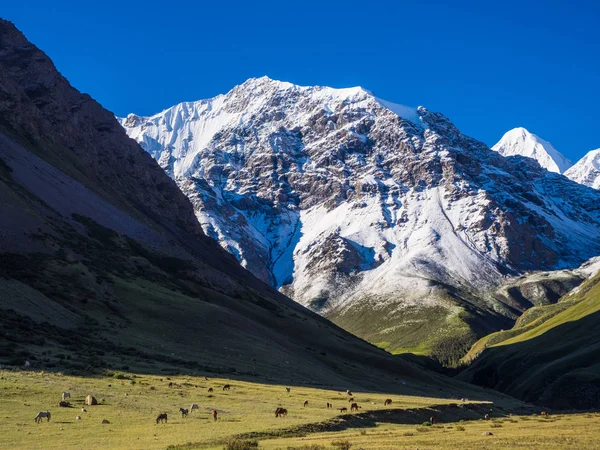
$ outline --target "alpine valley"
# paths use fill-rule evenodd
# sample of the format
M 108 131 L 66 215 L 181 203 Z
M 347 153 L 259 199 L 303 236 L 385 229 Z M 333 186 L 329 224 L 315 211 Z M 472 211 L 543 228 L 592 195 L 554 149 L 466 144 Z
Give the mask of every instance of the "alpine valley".
M 600 192 L 541 167 L 536 160 L 522 155 L 504 156 L 460 132 L 446 117 L 422 107 L 412 108 L 388 102 L 359 87 L 344 89 L 299 86 L 262 77 L 250 80 L 213 99 L 178 104 L 149 118 L 131 114 L 119 120 L 127 132 L 154 158 L 191 201 L 201 228 L 258 278 L 349 331 L 394 353 L 409 351 L 431 355 L 446 364 L 454 365 L 477 339 L 493 331 L 512 327 L 516 319 L 537 300 L 521 290 L 520 276 L 530 272 L 575 268 L 600 253 Z M 536 280 L 535 291 L 546 293 L 539 302 L 552 302 L 584 280 L 571 277 Z M 570 163 L 564 162 L 554 172 L 562 172 Z

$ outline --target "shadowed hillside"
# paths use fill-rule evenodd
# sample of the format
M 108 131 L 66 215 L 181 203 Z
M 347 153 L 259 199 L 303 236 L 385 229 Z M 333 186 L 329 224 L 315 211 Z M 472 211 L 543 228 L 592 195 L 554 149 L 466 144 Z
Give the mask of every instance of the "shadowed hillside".
M 585 409 L 596 408 L 600 402 L 600 272 L 555 304 L 534 308 L 524 315 L 513 329 L 490 335 L 482 345 L 490 345 L 466 370 L 459 375 L 460 379 L 493 388 L 524 400 L 562 409 L 571 408 Z

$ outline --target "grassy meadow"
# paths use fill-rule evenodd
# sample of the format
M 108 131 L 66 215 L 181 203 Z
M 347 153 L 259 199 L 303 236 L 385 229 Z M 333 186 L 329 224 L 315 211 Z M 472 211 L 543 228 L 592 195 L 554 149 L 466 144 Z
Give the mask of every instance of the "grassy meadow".
M 292 386 L 289 395 L 283 385 L 263 384 L 228 379 L 181 376 L 163 376 L 108 372 L 94 377 L 67 376 L 60 373 L 0 370 L 0 449 L 181 449 L 222 449 L 234 438 L 258 442 L 260 449 L 303 449 L 338 448 L 347 441 L 356 449 L 445 448 L 484 449 L 493 441 L 493 448 L 597 448 L 600 414 L 563 415 L 546 418 L 539 416 L 511 416 L 491 403 L 422 397 L 353 392 L 354 399 L 361 407 L 359 413 L 340 413 L 339 408 L 350 407 L 347 392 Z M 72 408 L 58 407 L 62 391 L 70 391 Z M 52 414 L 51 422 L 34 423 L 35 414 L 47 410 Z M 178 412 L 179 407 L 189 408 L 192 403 L 198 403 L 199 409 L 183 419 Z M 86 412 L 81 411 L 85 398 L 90 393 L 100 402 L 97 406 L 85 406 Z M 287 418 L 275 418 L 274 411 L 279 405 L 289 410 Z M 420 425 L 433 414 L 442 423 L 427 427 Z M 169 418 L 167 424 L 155 424 L 156 415 L 165 411 Z M 210 412 L 213 408 L 218 411 L 218 420 L 213 422 Z M 481 420 L 487 410 L 492 414 L 492 421 Z M 385 398 L 393 398 L 392 406 L 383 406 Z M 224 384 L 231 384 L 231 391 L 222 391 Z M 490 430 L 495 436 L 481 436 Z M 331 403 L 334 407 L 327 410 L 326 403 Z

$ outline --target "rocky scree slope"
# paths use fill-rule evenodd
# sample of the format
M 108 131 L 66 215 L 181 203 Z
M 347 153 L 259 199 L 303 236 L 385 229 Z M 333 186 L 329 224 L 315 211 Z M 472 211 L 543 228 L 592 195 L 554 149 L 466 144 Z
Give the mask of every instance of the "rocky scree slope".
M 87 95 L 79 93 L 57 71 L 50 59 L 7 21 L 0 21 L 0 274 L 0 363 L 20 364 L 29 359 L 33 368 L 59 368 L 83 373 L 107 367 L 146 372 L 185 371 L 299 384 L 321 385 L 419 393 L 435 392 L 437 396 L 471 388 L 425 372 L 351 335 L 284 296 L 243 269 L 234 258 L 203 233 L 188 199 L 150 156 L 127 136 L 115 117 Z
M 410 108 L 381 100 L 362 88 L 303 87 L 262 77 L 245 82 L 224 95 L 196 102 L 182 103 L 148 118 L 132 114 L 120 120 L 129 135 L 154 157 L 191 200 L 202 228 L 258 277 L 298 301 L 357 334 L 394 352 L 409 349 L 425 352 L 464 353 L 477 337 L 510 325 L 528 305 L 496 298 L 493 291 L 503 277 L 533 270 L 575 267 L 600 252 L 600 193 L 541 168 L 534 160 L 518 156 L 504 157 L 462 133 L 443 115 L 420 108 Z

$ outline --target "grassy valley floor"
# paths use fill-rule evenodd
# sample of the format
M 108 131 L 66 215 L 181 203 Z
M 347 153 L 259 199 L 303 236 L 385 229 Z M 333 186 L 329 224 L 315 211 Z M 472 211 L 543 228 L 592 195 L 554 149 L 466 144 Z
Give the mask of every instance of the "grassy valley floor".
M 167 449 L 223 448 L 233 438 L 258 441 L 259 448 L 337 448 L 331 442 L 349 441 L 354 449 L 429 448 L 485 448 L 492 443 L 494 448 L 593 448 L 593 441 L 597 444 L 600 415 L 588 414 L 553 416 L 549 418 L 530 416 L 531 410 L 523 409 L 523 403 L 505 401 L 501 405 L 488 402 L 472 402 L 432 397 L 424 397 L 353 392 L 353 397 L 362 408 L 357 412 L 339 412 L 340 408 L 351 408 L 347 392 L 292 386 L 289 394 L 283 385 L 263 384 L 235 380 L 186 376 L 159 376 L 108 372 L 101 376 L 78 377 L 46 372 L 0 370 L 0 448 L 5 449 Z M 57 406 L 63 391 L 71 392 L 71 409 Z M 48 410 L 53 414 L 50 422 L 34 423 L 35 414 Z M 200 407 L 184 419 L 178 412 L 180 407 L 189 408 L 194 402 Z M 275 418 L 274 411 L 279 405 L 290 411 L 286 418 Z M 100 403 L 95 406 L 83 406 L 86 395 L 93 395 Z M 157 414 L 168 413 L 168 424 L 155 424 Z M 441 424 L 430 427 L 420 425 L 434 415 Z M 526 417 L 508 416 L 510 411 L 528 412 Z M 213 421 L 210 412 L 213 408 L 218 411 L 218 421 Z M 491 414 L 493 421 L 482 420 L 485 413 Z M 391 406 L 383 406 L 386 398 L 394 400 Z M 486 431 L 492 431 L 495 436 L 481 436 Z M 222 391 L 225 384 L 231 384 L 230 391 Z

